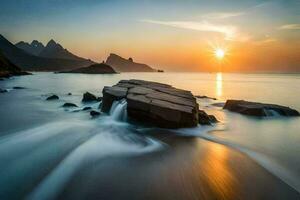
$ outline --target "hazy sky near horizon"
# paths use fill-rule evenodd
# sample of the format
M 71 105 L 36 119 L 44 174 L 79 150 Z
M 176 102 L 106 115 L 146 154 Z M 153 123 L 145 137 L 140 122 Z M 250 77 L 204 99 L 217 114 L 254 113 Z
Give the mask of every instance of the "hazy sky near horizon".
M 29 42 L 36 39 L 44 43 L 53 39 L 75 54 L 98 61 L 104 60 L 111 51 L 126 57 L 132 57 L 138 61 L 148 63 L 157 68 L 179 71 L 216 71 L 220 65 L 213 54 L 213 49 L 218 46 L 226 50 L 226 55 L 222 65 L 225 71 L 268 70 L 279 71 L 300 69 L 300 0 L 273 0 L 267 1 L 259 0 L 159 0 L 31 0 L 0 0 L 1 4 L 0 11 L 0 31 L 4 36 L 14 43 L 21 40 Z

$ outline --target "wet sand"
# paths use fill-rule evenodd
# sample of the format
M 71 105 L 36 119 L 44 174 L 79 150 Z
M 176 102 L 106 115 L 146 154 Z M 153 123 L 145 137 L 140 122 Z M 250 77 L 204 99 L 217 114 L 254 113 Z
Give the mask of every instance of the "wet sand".
M 161 151 L 143 155 L 131 157 L 123 157 L 107 158 L 97 162 L 87 163 L 82 168 L 71 180 L 59 196 L 59 199 L 155 199 L 215 199 L 287 199 L 291 200 L 296 199 L 300 199 L 300 194 L 245 155 L 228 147 L 198 138 L 190 137 L 181 137 L 168 133 L 160 133 L 156 136 L 168 146 Z

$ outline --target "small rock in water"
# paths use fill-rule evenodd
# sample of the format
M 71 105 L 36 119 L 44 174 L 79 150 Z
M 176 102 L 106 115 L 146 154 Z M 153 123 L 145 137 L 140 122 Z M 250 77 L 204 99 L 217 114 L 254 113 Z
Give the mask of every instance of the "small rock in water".
M 205 111 L 201 110 L 198 111 L 199 124 L 204 125 L 211 125 L 212 123 L 216 123 L 219 121 L 215 118 L 216 117 L 212 115 L 208 115 Z
M 9 91 L 6 89 L 0 89 L 0 93 L 5 93 Z
M 218 107 L 222 107 L 226 104 L 224 103 L 214 103 L 210 105 L 212 105 L 213 106 Z
M 252 102 L 241 100 L 227 100 L 226 104 L 224 105 L 223 109 L 225 109 L 245 115 L 260 117 L 263 117 L 268 116 L 268 112 L 266 111 L 270 110 L 274 111 L 280 115 L 285 116 L 300 116 L 299 112 L 298 111 L 285 106 L 278 105 L 274 104 L 269 104 L 256 102 Z
M 56 95 L 52 95 L 48 97 L 47 96 L 46 100 L 58 100 L 60 98 Z
M 84 107 L 82 110 L 84 111 L 93 109 L 90 107 Z
M 72 103 L 66 103 L 61 107 L 78 107 L 76 104 Z
M 216 98 L 210 97 L 203 95 L 205 96 L 198 95 L 194 97 L 201 99 L 208 98 L 206 99 L 218 100 Z
M 68 93 L 69 96 L 73 95 L 71 94 L 73 93 Z
M 27 89 L 24 87 L 16 86 L 14 87 L 12 88 L 14 89 Z
M 87 92 L 83 94 L 83 97 L 82 102 L 85 102 L 98 101 L 98 98 L 94 95 L 88 92 Z
M 92 117 L 98 117 L 100 114 L 100 112 L 95 111 L 91 111 L 90 114 Z

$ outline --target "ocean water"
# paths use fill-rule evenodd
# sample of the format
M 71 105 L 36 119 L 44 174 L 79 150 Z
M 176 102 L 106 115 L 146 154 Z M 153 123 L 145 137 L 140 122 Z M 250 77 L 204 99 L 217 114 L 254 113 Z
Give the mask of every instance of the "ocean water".
M 105 159 L 135 157 L 164 151 L 169 148 L 168 144 L 156 137 L 144 134 L 144 130 L 155 129 L 154 127 L 144 127 L 140 125 L 127 123 L 126 102 L 115 102 L 109 115 L 102 114 L 99 118 L 92 119 L 89 115 L 89 111 L 81 111 L 82 107 L 90 106 L 96 111 L 100 103 L 85 104 L 81 102 L 82 94 L 88 91 L 101 97 L 103 87 L 113 85 L 123 79 L 139 79 L 155 81 L 170 84 L 176 87 L 192 91 L 193 95 L 204 95 L 217 98 L 217 100 L 207 99 L 198 99 L 199 106 L 210 114 L 214 114 L 220 122 L 213 126 L 201 126 L 194 128 L 175 130 L 178 136 L 194 136 L 202 140 L 215 143 L 225 157 L 225 151 L 218 146 L 224 146 L 246 155 L 256 163 L 299 193 L 300 189 L 300 118 L 289 118 L 274 116 L 263 119 L 244 116 L 224 110 L 214 104 L 224 102 L 228 99 L 240 99 L 285 105 L 300 110 L 300 75 L 294 74 L 250 74 L 194 73 L 125 73 L 113 75 L 95 75 L 36 73 L 32 76 L 15 77 L 9 80 L 0 81 L 0 88 L 10 90 L 6 93 L 0 94 L 0 193 L 0 199 L 55 199 L 63 195 L 64 199 L 76 199 L 66 189 L 74 181 L 74 177 L 80 177 L 78 185 L 80 181 L 87 182 L 87 176 L 81 174 L 83 169 L 89 167 L 93 169 Z M 76 103 L 79 107 L 67 109 L 60 107 L 66 102 Z M 57 101 L 45 101 L 46 97 L 53 93 L 61 98 Z M 80 194 L 82 198 L 90 193 L 90 187 L 84 189 Z M 98 171 L 89 172 L 89 181 Z M 16 86 L 26 87 L 24 89 L 12 89 Z

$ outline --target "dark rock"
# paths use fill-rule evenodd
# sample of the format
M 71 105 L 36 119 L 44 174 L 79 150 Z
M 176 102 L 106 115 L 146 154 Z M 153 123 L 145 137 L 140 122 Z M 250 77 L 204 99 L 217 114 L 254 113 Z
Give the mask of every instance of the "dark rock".
M 206 99 L 217 100 L 216 98 L 210 97 L 203 95 L 205 96 L 198 95 L 194 97 L 201 99 L 205 99 L 206 97 Z
M 120 100 L 126 97 L 128 88 L 126 88 L 115 86 L 111 87 L 104 87 L 102 92 L 103 92 L 102 110 L 104 112 L 109 112 L 109 111 L 111 107 L 113 102 L 119 100 Z
M 95 111 L 91 111 L 90 114 L 92 117 L 96 117 L 100 116 L 100 112 Z
M 87 92 L 83 94 L 83 97 L 82 102 L 85 102 L 98 101 L 98 98 L 94 95 L 88 92 Z
M 14 89 L 27 89 L 24 87 L 16 86 L 14 87 L 12 88 Z
M 117 85 L 110 87 L 104 87 L 103 91 L 102 112 L 109 112 L 109 111 L 113 102 L 114 101 L 126 98 L 127 102 L 127 112 L 129 117 L 136 120 L 144 122 L 148 122 L 160 127 L 172 128 L 189 127 L 197 126 L 198 122 L 198 105 L 195 98 L 190 91 L 177 89 L 169 85 L 154 82 L 139 80 L 122 80 Z
M 9 91 L 6 89 L 0 89 L 0 93 L 5 93 Z
M 46 100 L 58 100 L 60 98 L 56 95 L 52 95 L 48 97 L 47 96 Z
M 219 121 L 215 118 L 216 117 L 212 115 L 208 115 L 205 111 L 201 110 L 198 111 L 199 124 L 204 125 L 211 125 L 212 123 L 216 123 Z
M 84 107 L 82 110 L 84 111 L 93 109 L 90 107 Z
M 225 103 L 215 103 L 211 104 L 212 106 L 219 107 L 224 107 Z
M 285 106 L 281 106 L 279 105 L 262 103 L 254 102 L 250 102 L 242 100 L 227 100 L 227 101 L 223 108 L 231 111 L 246 115 L 261 117 L 269 116 L 272 115 L 273 111 L 274 111 L 280 115 L 285 116 L 298 116 L 300 115 L 298 111 Z
M 71 96 L 72 94 L 73 93 L 68 93 L 67 95 Z
M 76 104 L 72 103 L 66 103 L 61 107 L 78 107 Z

